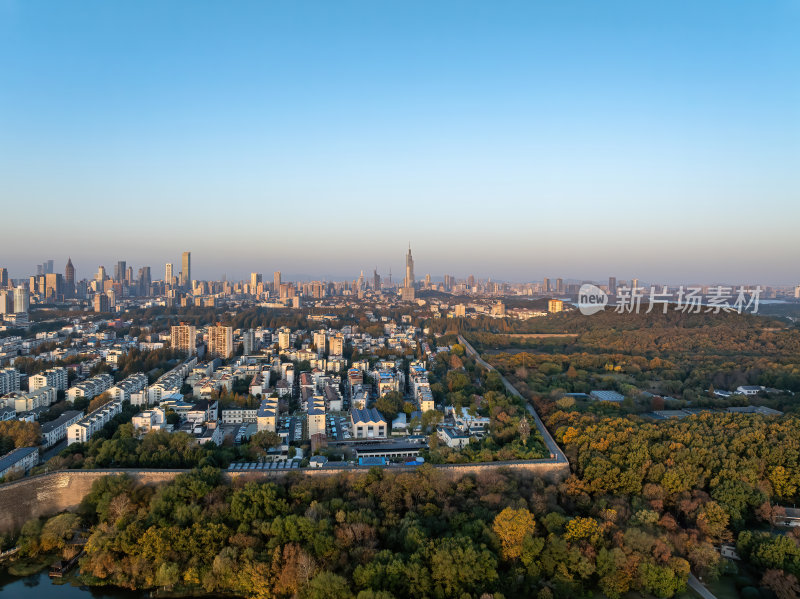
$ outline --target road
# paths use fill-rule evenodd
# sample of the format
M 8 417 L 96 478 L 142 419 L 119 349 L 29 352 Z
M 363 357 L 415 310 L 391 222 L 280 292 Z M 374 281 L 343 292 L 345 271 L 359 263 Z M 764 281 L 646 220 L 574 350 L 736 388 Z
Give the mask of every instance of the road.
M 536 425 L 552 457 L 559 463 L 568 463 L 566 456 L 560 448 L 547 430 L 538 414 L 528 400 L 524 398 L 518 390 L 490 364 L 486 362 L 474 348 L 465 340 L 463 336 L 459 335 L 458 338 L 460 343 L 466 348 L 466 352 L 475 358 L 478 363 L 488 370 L 497 372 L 507 390 L 513 395 L 521 399 L 532 417 L 534 418 Z
M 690 573 L 688 581 L 688 586 L 697 593 L 704 599 L 717 599 L 715 595 L 710 592 L 696 577 L 693 573 Z

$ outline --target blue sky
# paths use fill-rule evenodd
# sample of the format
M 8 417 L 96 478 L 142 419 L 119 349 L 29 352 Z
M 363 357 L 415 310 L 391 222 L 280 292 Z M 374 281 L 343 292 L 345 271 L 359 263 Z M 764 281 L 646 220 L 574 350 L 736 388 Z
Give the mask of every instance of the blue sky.
M 60 264 L 71 254 L 81 278 L 120 259 L 163 273 L 163 263 L 191 249 L 196 278 L 242 277 L 253 270 L 354 278 L 360 269 L 401 272 L 406 244 L 411 240 L 419 274 L 470 274 L 505 279 L 636 277 L 661 281 L 800 282 L 800 176 L 800 1 L 767 2 L 490 2 L 360 1 L 184 2 L 0 1 L 0 221 L 0 264 L 22 277 L 48 257 Z

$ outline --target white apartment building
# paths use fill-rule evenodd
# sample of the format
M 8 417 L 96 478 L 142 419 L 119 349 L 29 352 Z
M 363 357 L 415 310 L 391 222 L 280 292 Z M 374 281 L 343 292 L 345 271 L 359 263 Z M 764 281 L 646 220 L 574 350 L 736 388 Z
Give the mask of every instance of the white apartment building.
M 80 420 L 67 427 L 67 445 L 79 442 L 87 442 L 91 437 L 95 433 L 102 429 L 111 419 L 122 411 L 122 402 L 116 400 L 112 400 L 96 410 L 95 410 Z
M 148 376 L 142 373 L 136 373 L 127 377 L 116 385 L 108 389 L 109 394 L 115 399 L 121 401 L 131 401 L 131 395 L 146 389 L 148 382 Z
M 0 370 L 0 396 L 17 391 L 20 391 L 20 375 L 19 371 L 13 368 L 8 368 Z
M 110 374 L 103 373 L 82 382 L 70 388 L 67 392 L 67 397 L 70 401 L 74 401 L 79 398 L 83 398 L 92 399 L 110 388 L 113 384 L 113 378 Z
M 50 369 L 30 377 L 28 383 L 29 391 L 34 391 L 42 387 L 48 386 L 60 390 L 66 391 L 68 387 L 68 372 L 66 368 L 60 367 Z
M 68 427 L 78 421 L 83 417 L 83 411 L 71 410 L 65 412 L 57 419 L 41 425 L 42 445 L 46 448 L 51 447 L 66 437 Z

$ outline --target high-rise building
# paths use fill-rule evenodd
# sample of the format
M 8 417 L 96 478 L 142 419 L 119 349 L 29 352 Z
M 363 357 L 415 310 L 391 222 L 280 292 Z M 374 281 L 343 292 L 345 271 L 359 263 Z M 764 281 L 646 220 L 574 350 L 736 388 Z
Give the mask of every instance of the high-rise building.
M 233 344 L 232 327 L 226 326 L 211 326 L 208 330 L 208 352 L 210 356 L 219 357 L 224 359 L 230 357 L 233 353 Z
M 259 284 L 262 282 L 262 277 L 261 273 L 253 272 L 250 278 L 250 292 L 252 295 L 256 295 Z
M 275 271 L 274 274 L 273 286 L 273 290 L 275 293 L 279 293 L 281 286 L 281 272 L 279 271 Z
M 612 295 L 616 295 L 616 291 L 617 285 L 616 277 L 609 277 L 608 289 L 608 293 Z
M 404 287 L 413 287 L 415 283 L 414 270 L 414 263 L 411 251 L 410 244 L 406 258 L 406 273 L 404 283 Z
M 13 313 L 14 309 L 14 304 L 13 291 L 6 289 L 0 289 L 0 315 Z
M 64 293 L 63 284 L 64 279 L 60 273 L 49 273 L 45 275 L 45 295 L 46 301 L 62 301 Z
M 181 287 L 185 289 L 191 289 L 192 282 L 191 273 L 191 252 L 187 251 L 182 253 Z
M 173 349 L 184 351 L 191 355 L 196 353 L 196 326 L 182 324 L 171 327 L 171 345 Z
M 126 261 L 118 261 L 115 267 L 114 272 L 113 280 L 118 283 L 123 283 L 125 280 L 127 267 L 126 265 Z
M 105 267 L 101 265 L 98 268 L 97 274 L 96 274 L 95 278 L 98 282 L 102 283 L 106 278 L 106 272 Z
M 97 292 L 94 297 L 93 302 L 94 312 L 108 312 L 110 308 L 109 305 L 109 298 L 107 294 L 103 292 Z
M 72 297 L 75 293 L 75 269 L 71 261 L 71 257 L 69 257 L 65 269 L 65 295 L 68 297 Z
M 373 272 L 373 289 L 376 290 L 380 290 L 381 288 L 381 278 L 377 271 L 377 267 L 376 267 Z
M 638 289 L 639 287 L 639 281 L 637 278 L 633 278 L 631 282 L 631 289 L 634 290 Z
M 27 313 L 29 310 L 29 292 L 24 286 L 15 287 L 14 289 L 13 309 L 14 313 Z
M 563 284 L 563 279 L 561 278 L 557 278 L 556 283 L 556 292 L 559 293 L 563 293 L 564 289 Z
M 551 290 L 551 286 L 549 278 L 544 278 L 543 281 L 543 291 L 548 294 Z
M 255 334 L 253 329 L 244 329 L 242 335 L 243 351 L 244 355 L 251 355 L 256 347 L 256 341 Z
M 150 289 L 152 281 L 151 278 L 151 272 L 149 266 L 144 266 L 139 269 L 138 285 L 139 287 L 139 295 L 144 296 L 150 296 Z
M 7 269 L 3 267 L 4 268 L 0 268 L 0 289 L 3 289 L 9 287 L 9 278 Z
M 164 281 L 166 285 L 171 285 L 173 278 L 173 263 L 167 263 L 165 269 L 165 277 Z
M 126 269 L 124 282 L 128 285 L 132 285 L 134 281 L 133 276 L 133 270 L 132 266 L 128 266 Z
M 403 287 L 401 291 L 401 299 L 404 301 L 413 301 L 415 298 L 415 286 L 414 263 L 409 243 L 409 248 L 406 257 L 406 272 Z

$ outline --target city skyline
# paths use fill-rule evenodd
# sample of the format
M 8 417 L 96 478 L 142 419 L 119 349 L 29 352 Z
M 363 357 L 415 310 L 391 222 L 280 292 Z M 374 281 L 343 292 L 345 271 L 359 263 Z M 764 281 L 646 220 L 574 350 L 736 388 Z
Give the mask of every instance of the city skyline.
M 493 281 L 514 284 L 541 283 L 551 283 L 554 292 L 558 291 L 556 282 L 576 284 L 583 282 L 603 283 L 613 281 L 622 285 L 627 282 L 640 281 L 655 285 L 729 284 L 738 285 L 762 285 L 774 287 L 797 287 L 799 282 L 789 279 L 782 281 L 767 281 L 755 279 L 687 278 L 674 280 L 649 276 L 647 272 L 623 273 L 612 271 L 592 277 L 566 275 L 557 271 L 539 269 L 540 275 L 522 279 L 503 278 L 467 268 L 463 265 L 455 265 L 438 272 L 426 270 L 419 275 L 414 274 L 415 259 L 411 259 L 411 246 L 403 257 L 404 263 L 402 268 L 388 267 L 384 269 L 376 265 L 373 269 L 385 285 L 390 283 L 397 288 L 405 287 L 409 271 L 409 259 L 412 280 L 419 286 L 428 275 L 435 282 L 440 282 L 449 276 L 459 280 Z M 117 280 L 116 271 L 122 266 L 132 273 L 132 281 L 138 280 L 142 274 L 141 269 L 146 269 L 147 280 L 167 280 L 161 276 L 150 277 L 154 265 L 133 263 L 128 264 L 126 260 L 116 260 L 109 262 L 115 266 L 110 270 L 102 263 L 83 274 L 79 266 L 75 266 L 70 255 L 64 268 L 59 270 L 56 259 L 48 259 L 43 263 L 35 265 L 34 270 L 54 263 L 52 273 L 62 274 L 67 282 L 66 272 L 72 273 L 72 282 L 95 279 L 100 268 L 109 279 Z M 273 279 L 279 283 L 282 275 L 284 282 L 339 281 L 354 281 L 364 277 L 365 268 L 358 268 L 349 273 L 324 275 L 309 273 L 297 273 L 275 270 Z M 250 270 L 240 267 L 236 270 L 225 272 L 218 276 L 194 276 L 195 269 L 190 264 L 190 280 L 205 281 L 219 281 L 223 280 L 245 282 L 252 281 L 254 275 L 259 275 L 258 281 L 268 282 L 270 273 L 274 269 L 269 265 Z M 155 272 L 171 272 L 178 287 L 185 287 L 189 284 L 181 281 L 182 269 L 176 269 L 176 263 L 166 262 L 156 266 Z M 0 266 L 0 270 L 11 280 L 25 281 L 36 273 L 32 271 L 22 275 L 16 275 L 5 266 Z M 191 263 L 192 250 L 179 253 L 178 267 L 187 254 Z M 241 271 L 241 277 L 232 273 Z M 201 266 L 201 273 L 207 270 Z
M 0 192 L 5 206 L 33 206 L 46 218 L 37 223 L 37 243 L 27 243 L 28 226 L 4 231 L 1 254 L 16 277 L 44 255 L 71 255 L 82 274 L 88 264 L 112 266 L 120 255 L 154 267 L 175 258 L 181 247 L 197 247 L 198 277 L 243 276 L 262 265 L 311 276 L 343 276 L 384 263 L 402 277 L 396 250 L 410 239 L 421 257 L 420 272 L 446 272 L 456 263 L 507 281 L 546 276 L 539 266 L 566 276 L 601 278 L 609 271 L 639 273 L 662 280 L 715 279 L 792 283 L 797 279 L 800 180 L 794 175 L 800 154 L 800 85 L 793 72 L 800 54 L 794 3 L 685 3 L 658 6 L 621 2 L 560 5 L 512 2 L 492 9 L 483 3 L 311 3 L 316 10 L 285 4 L 241 3 L 234 12 L 223 3 L 186 4 L 124 3 L 76 11 L 66 4 L 0 3 L 0 51 L 8 58 L 0 76 Z M 321 219 L 335 235 L 321 244 L 295 243 L 289 231 L 302 231 Z

